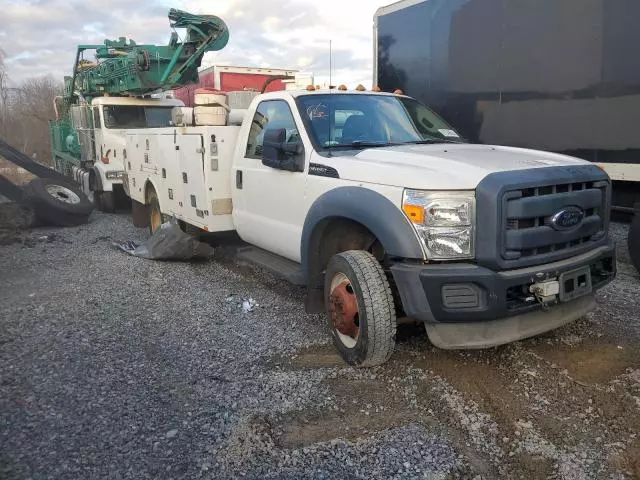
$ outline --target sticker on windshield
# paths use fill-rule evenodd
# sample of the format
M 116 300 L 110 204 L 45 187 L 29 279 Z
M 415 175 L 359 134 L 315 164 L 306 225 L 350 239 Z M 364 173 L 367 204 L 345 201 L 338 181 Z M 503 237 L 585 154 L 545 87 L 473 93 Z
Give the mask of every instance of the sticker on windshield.
M 308 117 L 312 120 L 316 118 L 329 118 L 326 111 L 327 107 L 321 103 L 316 105 L 310 105 L 307 109 L 307 113 Z
M 438 130 L 443 136 L 448 137 L 454 137 L 459 138 L 459 136 L 454 130 L 448 129 L 440 129 Z

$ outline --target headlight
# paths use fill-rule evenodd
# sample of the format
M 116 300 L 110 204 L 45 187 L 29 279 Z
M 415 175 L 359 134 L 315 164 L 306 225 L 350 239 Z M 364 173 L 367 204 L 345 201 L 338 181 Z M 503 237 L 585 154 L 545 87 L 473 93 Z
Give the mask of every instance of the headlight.
M 109 179 L 113 180 L 114 179 L 120 179 L 123 177 L 124 173 L 124 171 L 108 171 L 110 172 L 106 172 L 106 178 Z
M 475 195 L 473 191 L 449 192 L 410 190 L 404 190 L 402 208 L 421 236 L 426 247 L 429 259 L 438 260 L 468 259 L 474 257 L 475 217 Z

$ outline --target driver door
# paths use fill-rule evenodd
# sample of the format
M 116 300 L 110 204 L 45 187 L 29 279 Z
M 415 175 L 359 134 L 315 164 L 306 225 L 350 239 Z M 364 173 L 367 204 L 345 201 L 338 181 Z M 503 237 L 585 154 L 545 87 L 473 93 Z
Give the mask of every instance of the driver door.
M 237 231 L 243 240 L 296 262 L 300 262 L 300 242 L 306 209 L 305 190 L 307 171 L 306 161 L 302 172 L 294 172 L 266 166 L 262 162 L 262 151 L 265 131 L 272 129 L 285 129 L 285 143 L 301 143 L 300 129 L 286 100 L 266 100 L 259 104 L 253 119 L 246 143 L 244 157 L 237 160 L 233 186 L 235 190 L 233 216 Z

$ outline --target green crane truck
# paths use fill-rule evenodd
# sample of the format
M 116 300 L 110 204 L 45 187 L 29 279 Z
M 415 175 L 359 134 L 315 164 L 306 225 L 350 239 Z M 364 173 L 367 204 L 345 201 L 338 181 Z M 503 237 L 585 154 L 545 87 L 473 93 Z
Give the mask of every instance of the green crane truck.
M 54 166 L 57 171 L 76 180 L 98 209 L 104 211 L 113 211 L 115 198 L 122 189 L 122 180 L 126 158 L 125 133 L 137 128 L 157 128 L 171 126 L 171 107 L 183 105 L 181 101 L 154 98 L 154 93 L 197 82 L 199 69 L 204 53 L 223 49 L 229 40 L 229 30 L 222 19 L 211 15 L 194 15 L 172 8 L 168 15 L 171 28 L 187 30 L 182 40 L 174 30 L 168 44 L 163 46 L 140 44 L 122 37 L 116 40 L 106 40 L 102 45 L 78 45 L 72 76 L 65 77 L 65 94 L 54 99 L 56 119 L 50 122 L 50 129 Z M 85 57 L 89 51 L 95 51 L 95 61 Z

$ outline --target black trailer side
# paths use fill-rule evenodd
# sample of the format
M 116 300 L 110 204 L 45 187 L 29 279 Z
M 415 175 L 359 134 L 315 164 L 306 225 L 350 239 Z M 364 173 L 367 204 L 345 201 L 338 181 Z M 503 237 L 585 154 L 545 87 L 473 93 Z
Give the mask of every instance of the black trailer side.
M 640 2 L 635 0 L 404 0 L 379 9 L 374 18 L 374 81 L 385 91 L 400 89 L 431 107 L 472 142 L 506 145 L 550 151 L 579 157 L 599 164 L 614 181 L 613 196 L 614 210 L 631 213 L 635 204 L 640 208 L 640 99 L 640 57 L 635 50 L 640 43 Z
M 640 123 L 640 57 L 635 50 L 640 43 L 640 3 L 636 0 L 405 0 L 380 9 L 375 16 L 375 80 L 383 90 L 392 91 L 397 88 L 429 105 L 473 142 L 508 145 L 545 150 L 576 156 L 602 165 L 614 180 L 614 205 L 630 208 L 640 197 L 640 142 L 637 127 Z

